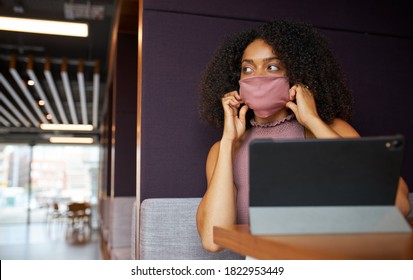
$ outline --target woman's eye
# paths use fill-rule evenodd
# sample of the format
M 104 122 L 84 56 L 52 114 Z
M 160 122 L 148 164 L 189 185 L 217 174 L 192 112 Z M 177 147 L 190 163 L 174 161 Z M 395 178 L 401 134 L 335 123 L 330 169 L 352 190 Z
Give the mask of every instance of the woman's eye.
M 243 67 L 243 73 L 246 73 L 247 74 L 252 72 L 253 71 L 251 67 Z
M 271 71 L 275 71 L 279 70 L 279 67 L 274 65 L 270 65 L 269 67 L 268 65 L 268 69 Z

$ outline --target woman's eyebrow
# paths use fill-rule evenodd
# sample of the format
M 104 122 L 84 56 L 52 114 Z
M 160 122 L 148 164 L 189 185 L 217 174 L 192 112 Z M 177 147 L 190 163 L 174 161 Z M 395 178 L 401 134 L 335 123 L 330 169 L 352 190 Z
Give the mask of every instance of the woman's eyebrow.
M 273 57 L 264 58 L 263 61 L 280 60 L 279 59 L 279 58 L 275 56 Z
M 243 59 L 242 62 L 254 63 L 254 60 L 252 59 Z
M 279 60 L 279 58 L 275 56 L 273 57 L 268 57 L 263 59 L 264 63 L 265 62 L 273 60 Z M 254 63 L 254 60 L 252 59 L 243 59 L 242 62 L 253 63 Z

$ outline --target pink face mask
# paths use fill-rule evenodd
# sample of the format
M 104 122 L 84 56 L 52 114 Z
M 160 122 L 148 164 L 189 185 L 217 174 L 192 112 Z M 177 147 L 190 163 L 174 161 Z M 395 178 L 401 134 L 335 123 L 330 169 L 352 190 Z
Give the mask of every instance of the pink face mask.
M 253 110 L 255 115 L 262 118 L 268 117 L 283 109 L 289 100 L 289 82 L 286 77 L 266 76 L 255 76 L 240 80 L 239 82 L 240 88 L 239 93 L 244 102 Z

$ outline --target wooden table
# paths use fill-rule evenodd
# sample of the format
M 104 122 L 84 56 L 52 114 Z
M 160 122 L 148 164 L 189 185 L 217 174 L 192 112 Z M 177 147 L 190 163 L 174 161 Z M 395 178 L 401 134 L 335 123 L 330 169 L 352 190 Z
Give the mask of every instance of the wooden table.
M 413 234 L 405 233 L 350 234 L 302 235 L 282 235 L 258 236 L 250 234 L 248 225 L 233 225 L 224 227 L 214 227 L 214 242 L 221 246 L 239 254 L 252 257 L 258 259 L 307 260 L 312 259 L 345 259 L 349 260 L 368 259 L 386 259 L 390 260 L 403 259 L 413 259 Z

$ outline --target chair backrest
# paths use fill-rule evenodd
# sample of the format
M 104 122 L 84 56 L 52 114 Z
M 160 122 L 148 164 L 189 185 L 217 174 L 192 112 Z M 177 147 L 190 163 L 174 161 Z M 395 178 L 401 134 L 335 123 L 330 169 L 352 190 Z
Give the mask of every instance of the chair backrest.
M 110 256 L 111 259 L 122 260 L 126 260 L 131 259 L 135 249 L 133 243 L 131 243 L 131 238 L 135 238 L 133 230 L 133 222 L 136 217 L 136 214 L 133 218 L 133 213 L 137 213 L 135 208 L 136 196 L 126 196 L 122 197 L 118 196 L 111 199 L 110 214 L 107 239 Z
M 89 203 L 71 203 L 66 207 L 68 208 L 67 215 L 70 217 L 85 217 L 90 216 L 91 212 L 90 205 Z
M 145 200 L 141 203 L 140 216 L 139 255 L 140 259 L 149 259 L 153 260 L 160 259 L 193 259 L 197 260 L 206 259 L 243 259 L 244 257 L 227 250 L 224 250 L 218 253 L 213 253 L 205 251 L 201 245 L 201 241 L 196 228 L 196 212 L 201 198 L 155 198 Z
M 54 202 L 53 205 L 53 210 L 55 211 L 59 211 L 59 204 L 56 202 Z

